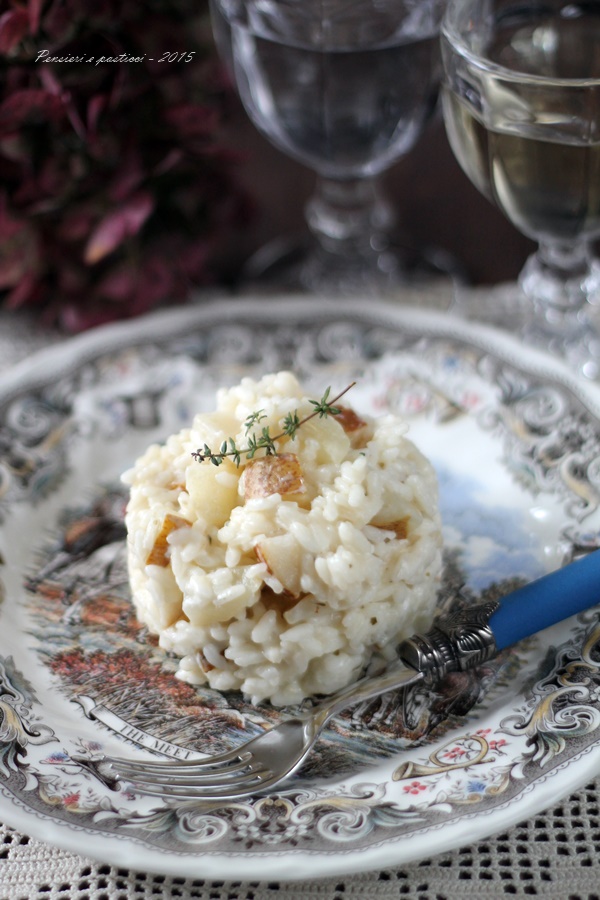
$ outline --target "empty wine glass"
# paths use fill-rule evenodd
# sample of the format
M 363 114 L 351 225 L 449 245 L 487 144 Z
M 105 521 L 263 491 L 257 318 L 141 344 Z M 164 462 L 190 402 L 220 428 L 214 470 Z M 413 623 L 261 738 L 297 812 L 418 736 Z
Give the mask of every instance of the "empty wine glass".
M 444 0 L 211 0 L 213 25 L 218 46 L 233 75 L 242 102 L 253 123 L 278 149 L 311 168 L 318 176 L 315 192 L 306 207 L 307 224 L 316 241 L 297 271 L 299 285 L 311 289 L 354 292 L 395 282 L 402 274 L 402 259 L 389 240 L 395 217 L 379 187 L 378 176 L 413 147 L 436 105 L 439 87 L 439 27 Z
M 538 250 L 529 258 L 512 293 L 513 309 L 522 315 L 522 332 L 531 340 L 557 351 L 588 377 L 597 378 L 600 372 L 600 335 L 597 324 L 600 301 L 600 265 L 592 254 L 592 243 L 600 233 L 600 2 L 555 0 L 448 0 L 441 40 L 444 72 L 442 102 L 448 137 L 455 156 L 474 185 L 497 206 L 522 233 L 538 242 Z

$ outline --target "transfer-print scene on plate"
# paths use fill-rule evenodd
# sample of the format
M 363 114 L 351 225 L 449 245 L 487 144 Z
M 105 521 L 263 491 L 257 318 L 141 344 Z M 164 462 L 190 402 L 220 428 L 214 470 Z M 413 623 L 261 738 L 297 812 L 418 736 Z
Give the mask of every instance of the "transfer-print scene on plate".
M 399 411 L 409 420 L 411 436 L 430 458 L 438 471 L 446 546 L 440 610 L 495 598 L 561 562 L 597 546 L 599 427 L 596 417 L 567 386 L 452 335 L 332 321 L 301 329 L 256 322 L 227 327 L 207 322 L 196 339 L 186 333 L 77 360 L 59 377 L 3 400 L 1 429 L 0 508 L 5 534 L 3 554 L 11 547 L 9 516 L 18 507 L 30 513 L 32 533 L 52 500 L 52 513 L 23 562 L 20 585 L 6 590 L 1 613 L 20 603 L 25 624 L 21 639 L 35 665 L 25 671 L 13 641 L 0 639 L 0 775 L 5 796 L 66 826 L 128 836 L 162 848 L 213 852 L 340 848 L 357 849 L 509 803 L 596 745 L 600 720 L 600 624 L 593 610 L 546 636 L 521 643 L 474 672 L 448 676 L 436 690 L 419 686 L 351 708 L 334 720 L 298 775 L 275 794 L 245 800 L 172 806 L 136 796 L 128 787 L 111 783 L 98 759 L 109 743 L 180 757 L 217 752 L 246 740 L 294 710 L 252 706 L 236 693 L 222 694 L 175 680 L 176 665 L 136 620 L 128 596 L 123 517 L 127 494 L 117 477 L 151 441 L 160 440 L 212 405 L 216 387 L 268 369 L 292 368 L 315 390 L 356 379 L 353 404 L 365 412 Z M 60 711 L 57 722 L 48 709 L 46 682 Z M 62 727 L 65 708 L 72 722 Z

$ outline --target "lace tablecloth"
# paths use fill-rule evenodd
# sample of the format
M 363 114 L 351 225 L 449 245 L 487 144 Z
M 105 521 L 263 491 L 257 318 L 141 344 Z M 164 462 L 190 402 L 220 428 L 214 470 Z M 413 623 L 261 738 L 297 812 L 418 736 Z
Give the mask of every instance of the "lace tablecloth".
M 170 898 L 195 898 L 206 900 L 345 900 L 352 898 L 424 900 L 452 900 L 465 897 L 496 898 L 507 896 L 559 898 L 566 900 L 590 900 L 600 897 L 600 778 L 552 808 L 495 837 L 411 865 L 344 877 L 298 882 L 273 882 L 209 881 L 158 876 L 105 865 L 47 845 L 0 824 L 0 900 L 114 900 Z M 25 317 L 0 313 L 0 371 L 7 368 L 33 351 L 60 340 Z

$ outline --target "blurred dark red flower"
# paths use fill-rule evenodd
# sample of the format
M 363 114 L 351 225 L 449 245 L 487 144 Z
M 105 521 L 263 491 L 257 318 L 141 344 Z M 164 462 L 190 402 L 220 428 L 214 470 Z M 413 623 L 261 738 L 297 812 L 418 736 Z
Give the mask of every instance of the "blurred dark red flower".
M 29 30 L 30 24 L 30 18 L 27 9 L 20 7 L 6 10 L 0 17 L 0 52 L 7 53 L 11 50 L 25 37 Z
M 232 153 L 219 144 L 219 128 L 229 100 L 213 46 L 205 0 L 97 0 L 91 5 L 75 0 L 0 0 L 0 302 L 10 307 L 36 305 L 48 319 L 76 331 L 104 321 L 136 315 L 158 305 L 185 300 L 195 287 L 215 279 L 217 253 L 247 217 L 247 200 L 235 185 Z

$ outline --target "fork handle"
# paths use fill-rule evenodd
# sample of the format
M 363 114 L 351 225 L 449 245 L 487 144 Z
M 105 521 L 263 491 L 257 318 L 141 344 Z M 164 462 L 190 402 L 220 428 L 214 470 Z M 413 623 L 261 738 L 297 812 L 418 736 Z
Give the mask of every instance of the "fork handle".
M 432 680 L 438 680 L 449 672 L 470 669 L 493 657 L 497 652 L 529 636 L 588 608 L 600 602 L 600 549 L 517 590 L 497 601 L 492 601 L 452 613 L 442 619 L 426 635 L 416 635 L 401 644 L 398 652 L 403 661 Z
M 531 635 L 582 611 L 600 602 L 600 550 L 596 550 L 564 567 L 522 587 L 503 598 L 498 609 L 490 618 L 489 623 L 498 651 Z

